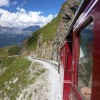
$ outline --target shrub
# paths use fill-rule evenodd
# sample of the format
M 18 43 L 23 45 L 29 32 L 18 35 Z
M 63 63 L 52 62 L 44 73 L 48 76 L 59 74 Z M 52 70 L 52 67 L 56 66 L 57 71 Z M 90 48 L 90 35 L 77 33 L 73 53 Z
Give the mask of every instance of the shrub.
M 12 47 L 8 49 L 9 56 L 10 55 L 18 55 L 21 48 L 18 46 L 12 46 Z

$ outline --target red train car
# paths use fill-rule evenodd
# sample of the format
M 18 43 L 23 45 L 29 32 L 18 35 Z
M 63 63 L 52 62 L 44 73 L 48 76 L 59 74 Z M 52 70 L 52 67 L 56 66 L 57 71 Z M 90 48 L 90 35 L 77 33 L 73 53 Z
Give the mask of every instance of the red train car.
M 70 28 L 64 40 L 61 45 L 60 54 L 60 71 L 62 90 L 63 100 L 99 100 L 100 98 L 100 44 L 99 46 L 100 42 L 100 0 L 83 0 L 77 12 Z

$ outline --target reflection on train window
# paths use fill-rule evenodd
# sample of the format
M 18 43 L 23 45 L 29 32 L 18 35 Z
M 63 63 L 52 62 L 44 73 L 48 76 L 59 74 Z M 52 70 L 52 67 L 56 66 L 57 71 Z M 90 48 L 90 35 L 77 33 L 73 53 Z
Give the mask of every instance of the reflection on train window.
M 83 96 L 84 99 L 82 100 L 90 100 L 91 95 L 92 81 L 92 74 L 93 58 L 93 22 L 90 24 L 81 31 L 80 34 L 79 38 L 80 42 L 80 47 L 79 62 L 78 77 L 78 86 L 80 91 Z

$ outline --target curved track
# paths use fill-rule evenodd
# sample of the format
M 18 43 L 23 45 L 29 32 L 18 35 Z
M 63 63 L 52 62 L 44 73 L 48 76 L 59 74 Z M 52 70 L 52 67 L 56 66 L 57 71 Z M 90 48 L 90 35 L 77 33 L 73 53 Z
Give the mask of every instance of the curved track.
M 40 58 L 36 58 L 32 57 L 30 58 L 35 59 L 46 62 L 50 64 L 52 66 L 57 70 L 59 70 L 59 64 L 55 62 L 48 60 Z

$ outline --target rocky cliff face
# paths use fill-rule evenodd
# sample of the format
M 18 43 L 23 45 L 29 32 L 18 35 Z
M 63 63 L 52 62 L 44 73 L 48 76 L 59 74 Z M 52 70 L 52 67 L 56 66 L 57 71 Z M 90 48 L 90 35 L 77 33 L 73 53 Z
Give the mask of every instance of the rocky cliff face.
M 68 2 L 67 2 L 63 5 L 61 10 L 60 13 L 61 14 L 61 18 L 58 29 L 57 30 L 56 37 L 54 38 L 53 45 L 53 54 L 57 56 L 55 57 L 54 55 L 53 58 L 54 60 L 59 61 L 60 46 L 60 44 L 62 40 L 65 36 L 67 34 L 68 30 L 71 25 L 71 23 L 75 14 L 75 13 L 77 10 L 81 1 L 82 0 L 68 0 Z
M 59 52 L 60 48 L 59 50 L 60 43 L 64 37 L 68 30 L 71 24 L 73 18 L 75 14 L 75 13 L 77 10 L 81 1 L 82 0 L 73 0 L 75 1 L 71 0 L 67 0 L 69 1 L 64 4 L 63 5 L 61 9 L 59 14 L 60 14 L 61 17 L 58 28 L 57 27 L 56 36 L 54 38 L 43 43 L 43 37 L 42 33 L 39 35 L 37 45 L 37 49 L 35 53 L 36 56 L 39 57 L 40 57 L 53 60 L 58 61 L 59 61 Z

